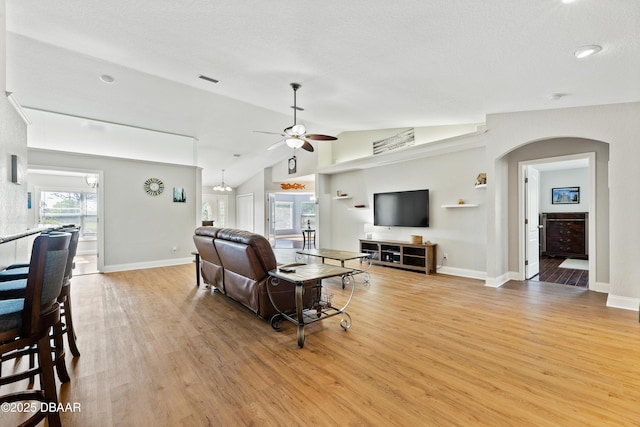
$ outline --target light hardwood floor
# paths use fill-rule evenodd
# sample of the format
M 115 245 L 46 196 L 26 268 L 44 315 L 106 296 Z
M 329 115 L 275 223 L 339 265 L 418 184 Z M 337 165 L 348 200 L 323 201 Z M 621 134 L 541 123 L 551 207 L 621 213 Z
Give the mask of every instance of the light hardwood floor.
M 336 317 L 308 326 L 305 348 L 297 348 L 295 325 L 284 323 L 281 333 L 223 295 L 195 287 L 194 265 L 183 266 L 73 277 L 72 292 L 81 358 L 66 357 L 72 380 L 60 388 L 60 401 L 81 404 L 81 412 L 61 414 L 64 426 L 305 426 L 619 426 L 640 424 L 640 329 L 638 313 L 605 307 L 606 295 L 572 287 L 534 282 L 511 282 L 497 289 L 483 286 L 481 281 L 443 275 L 426 275 L 373 266 L 369 287 L 358 283 L 349 311 L 353 321 L 352 329 L 344 333 Z M 344 297 L 338 282 L 327 284 L 337 301 Z

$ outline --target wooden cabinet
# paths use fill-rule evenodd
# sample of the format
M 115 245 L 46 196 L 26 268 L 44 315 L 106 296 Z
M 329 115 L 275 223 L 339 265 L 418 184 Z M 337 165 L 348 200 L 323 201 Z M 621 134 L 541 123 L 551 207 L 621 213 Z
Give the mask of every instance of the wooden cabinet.
M 428 274 L 436 272 L 436 244 L 413 244 L 408 242 L 396 241 L 386 241 L 370 240 L 360 239 L 360 252 L 370 254 L 372 263 L 380 265 L 400 268 L 427 273 Z
M 541 235 L 542 239 L 541 245 L 542 249 L 541 251 L 542 255 L 553 256 L 560 256 L 578 258 L 588 258 L 588 213 L 543 213 L 541 223 L 543 227 Z

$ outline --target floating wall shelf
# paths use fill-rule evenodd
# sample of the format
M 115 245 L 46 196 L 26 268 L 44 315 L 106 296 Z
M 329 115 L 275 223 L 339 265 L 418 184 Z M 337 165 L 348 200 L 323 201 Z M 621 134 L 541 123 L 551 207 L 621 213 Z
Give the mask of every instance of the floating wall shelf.
M 335 200 L 348 199 L 350 199 L 352 198 L 352 196 L 336 196 L 332 198 Z
M 478 184 L 480 185 L 475 185 L 475 188 L 486 188 L 487 184 Z
M 477 204 L 468 204 L 464 203 L 466 204 L 459 204 L 443 205 L 440 207 L 445 208 L 468 208 L 479 207 L 479 205 Z

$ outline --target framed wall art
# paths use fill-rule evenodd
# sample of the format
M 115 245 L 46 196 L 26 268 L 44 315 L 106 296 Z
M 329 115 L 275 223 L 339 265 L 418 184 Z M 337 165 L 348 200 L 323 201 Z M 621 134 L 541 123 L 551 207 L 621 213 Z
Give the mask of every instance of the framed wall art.
M 562 187 L 560 188 L 552 188 L 552 204 L 580 204 L 580 187 Z
M 182 187 L 174 187 L 173 190 L 173 202 L 184 203 L 186 202 L 186 193 L 184 188 Z

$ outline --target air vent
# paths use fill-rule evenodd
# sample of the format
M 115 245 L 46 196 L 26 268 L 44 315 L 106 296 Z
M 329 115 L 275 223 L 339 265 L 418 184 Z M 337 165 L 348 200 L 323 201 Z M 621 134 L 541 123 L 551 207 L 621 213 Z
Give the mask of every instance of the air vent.
M 220 81 L 218 80 L 207 76 L 201 75 L 199 75 L 199 78 L 213 83 L 217 83 Z

